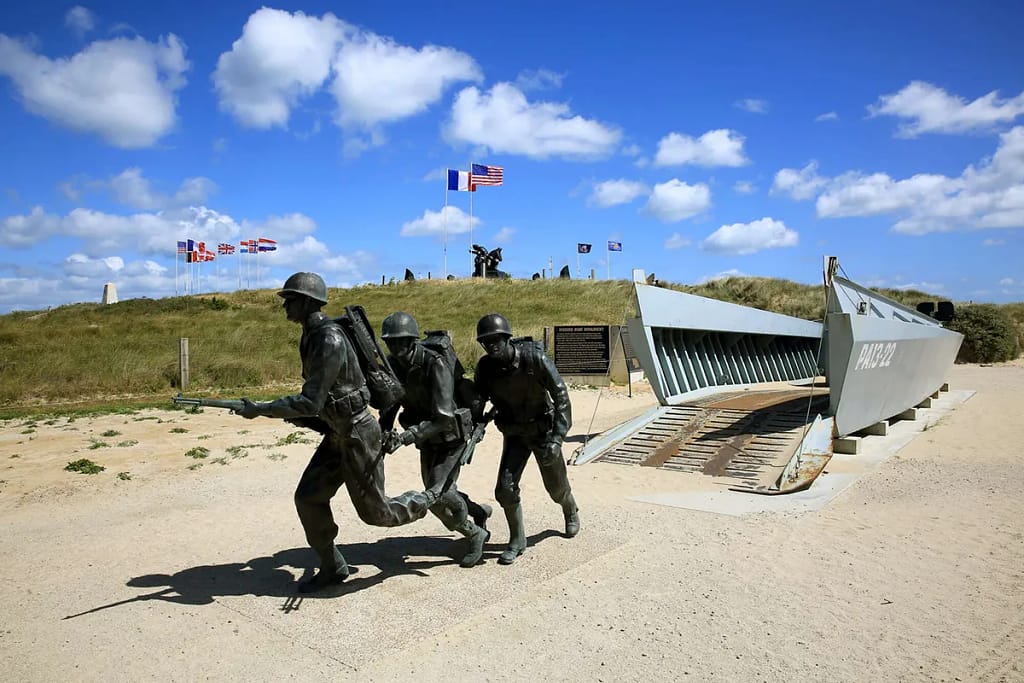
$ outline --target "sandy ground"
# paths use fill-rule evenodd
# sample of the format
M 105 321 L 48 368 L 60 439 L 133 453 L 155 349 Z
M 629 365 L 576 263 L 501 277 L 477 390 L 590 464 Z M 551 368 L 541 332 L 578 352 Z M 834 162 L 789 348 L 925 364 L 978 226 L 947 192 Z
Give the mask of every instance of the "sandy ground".
M 335 591 L 300 599 L 294 584 L 314 564 L 292 507 L 291 493 L 311 450 L 286 423 L 263 419 L 250 422 L 211 408 L 199 415 L 157 411 L 56 422 L 12 420 L 0 425 L 0 667 L 4 680 L 304 680 L 327 676 L 349 680 L 787 680 L 1024 680 L 1024 363 L 991 367 L 956 366 L 948 379 L 954 388 L 975 389 L 976 395 L 818 511 L 729 516 L 635 502 L 628 497 L 708 486 L 699 476 L 599 463 L 570 468 L 584 528 L 576 539 L 563 538 L 560 509 L 546 498 L 535 467 L 529 467 L 522 486 L 530 549 L 510 568 L 495 563 L 508 531 L 499 511 L 484 564 L 468 570 L 457 567 L 463 546 L 432 517 L 407 527 L 380 530 L 359 523 L 343 491 L 335 501 L 343 551 L 358 572 Z M 655 404 L 649 393 L 573 391 L 576 439 L 620 423 Z M 491 503 L 500 436 L 489 432 L 459 484 L 475 498 Z M 417 488 L 418 464 L 413 450 L 404 449 L 387 460 L 389 492 Z M 67 461 L 90 458 L 107 469 L 92 476 L 63 471 Z M 185 455 L 196 446 L 210 449 L 205 460 Z

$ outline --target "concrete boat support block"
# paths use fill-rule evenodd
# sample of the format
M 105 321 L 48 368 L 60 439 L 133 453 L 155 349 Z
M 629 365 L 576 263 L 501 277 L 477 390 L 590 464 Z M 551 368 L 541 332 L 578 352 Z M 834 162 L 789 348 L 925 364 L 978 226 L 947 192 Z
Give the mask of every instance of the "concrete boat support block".
M 918 419 L 918 412 L 917 408 L 910 408 L 900 413 L 893 417 L 893 419 L 898 420 L 906 420 L 913 421 Z
M 930 398 L 926 398 L 918 404 L 917 404 L 916 408 L 931 408 L 932 403 L 932 399 Z
M 938 391 L 943 392 L 948 392 L 949 390 L 949 384 L 947 383 L 943 383 Z
M 861 435 L 883 436 L 887 435 L 889 425 L 888 421 L 880 421 L 861 430 L 856 434 Z
M 847 436 L 833 439 L 833 451 L 837 454 L 844 454 L 855 455 L 860 452 L 861 437 L 855 436 Z

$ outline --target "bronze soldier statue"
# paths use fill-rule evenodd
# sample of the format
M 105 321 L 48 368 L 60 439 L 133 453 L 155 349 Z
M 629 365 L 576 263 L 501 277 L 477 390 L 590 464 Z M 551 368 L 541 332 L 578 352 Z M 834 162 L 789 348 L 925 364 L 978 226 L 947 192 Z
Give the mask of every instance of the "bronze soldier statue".
M 456 488 L 460 468 L 460 459 L 472 437 L 473 426 L 470 409 L 457 409 L 455 397 L 456 385 L 464 392 L 469 382 L 463 379 L 463 369 L 452 349 L 450 358 L 430 348 L 421 340 L 417 321 L 407 312 L 395 312 L 383 320 L 381 337 L 390 351 L 389 362 L 404 389 L 401 405 L 381 415 L 381 427 L 385 434 L 385 451 L 392 452 L 402 445 L 415 444 L 420 453 L 421 472 L 424 485 L 439 495 L 438 502 L 429 510 L 450 530 L 462 534 L 468 541 L 468 548 L 459 565 L 471 568 L 480 562 L 484 546 L 490 535 L 485 522 L 491 514 L 491 508 L 474 502 Z M 398 418 L 403 431 L 400 435 L 391 431 L 400 406 L 402 411 Z
M 514 340 L 509 322 L 504 316 L 494 313 L 480 318 L 477 327 L 477 339 L 487 354 L 479 359 L 475 375 L 475 386 L 480 398 L 478 413 L 489 399 L 495 410 L 494 422 L 503 435 L 503 447 L 495 493 L 496 500 L 503 506 L 510 530 L 509 544 L 498 560 L 500 564 L 510 564 L 525 551 L 526 544 L 519 484 L 530 453 L 535 454 L 545 488 L 553 501 L 561 505 L 564 515 L 566 536 L 573 537 L 578 533 L 580 525 L 577 506 L 572 493 L 562 452 L 562 443 L 572 422 L 568 391 L 554 364 L 537 343 L 527 339 Z
M 303 330 L 299 346 L 304 384 L 299 394 L 257 403 L 243 398 L 244 407 L 238 413 L 248 419 L 261 416 L 286 419 L 316 429 L 325 435 L 302 475 L 295 492 L 295 505 L 308 542 L 320 558 L 319 572 L 299 585 L 300 592 L 313 592 L 343 581 L 349 574 L 348 565 L 334 542 L 338 532 L 329 502 L 343 483 L 360 518 L 370 525 L 390 527 L 403 525 L 422 518 L 437 499 L 433 492 L 407 492 L 395 498 L 386 497 L 380 426 L 368 410 L 369 392 L 354 349 L 339 325 L 320 311 L 327 302 L 327 286 L 318 274 L 300 272 L 289 276 L 279 294 L 288 320 L 300 324 Z

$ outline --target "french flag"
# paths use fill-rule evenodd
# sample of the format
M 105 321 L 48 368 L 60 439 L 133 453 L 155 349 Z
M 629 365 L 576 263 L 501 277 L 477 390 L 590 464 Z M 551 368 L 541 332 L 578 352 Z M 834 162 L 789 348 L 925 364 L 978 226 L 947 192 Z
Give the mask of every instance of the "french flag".
M 475 186 L 470 185 L 470 172 L 448 169 L 447 174 L 448 180 L 447 189 L 453 191 L 475 191 Z

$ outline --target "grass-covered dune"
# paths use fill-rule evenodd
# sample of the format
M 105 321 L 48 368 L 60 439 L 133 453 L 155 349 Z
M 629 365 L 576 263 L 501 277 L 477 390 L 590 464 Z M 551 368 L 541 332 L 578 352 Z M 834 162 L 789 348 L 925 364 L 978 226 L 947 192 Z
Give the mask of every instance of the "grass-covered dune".
M 189 337 L 191 385 L 189 392 L 262 395 L 277 393 L 282 384 L 290 391 L 301 382 L 297 347 L 299 327 L 286 321 L 274 290 L 248 291 L 185 297 L 128 300 L 114 305 L 74 304 L 43 311 L 21 312 L 0 316 L 0 411 L 5 412 L 49 404 L 130 402 L 137 405 L 164 401 L 177 390 L 179 337 Z M 541 337 L 544 326 L 579 323 L 619 324 L 632 314 L 632 284 L 626 281 L 553 280 L 529 281 L 432 280 L 329 290 L 328 315 L 342 315 L 345 305 L 363 305 L 378 333 L 384 316 L 401 309 L 417 317 L 422 330 L 443 328 L 451 331 L 460 357 L 471 371 L 481 352 L 474 340 L 475 324 L 481 315 L 498 311 L 510 319 L 516 334 Z M 667 285 L 674 289 L 812 320 L 821 320 L 824 306 L 824 289 L 783 280 L 759 278 L 728 278 L 693 287 Z M 920 292 L 882 290 L 885 295 L 910 304 L 937 298 Z

